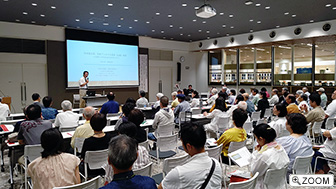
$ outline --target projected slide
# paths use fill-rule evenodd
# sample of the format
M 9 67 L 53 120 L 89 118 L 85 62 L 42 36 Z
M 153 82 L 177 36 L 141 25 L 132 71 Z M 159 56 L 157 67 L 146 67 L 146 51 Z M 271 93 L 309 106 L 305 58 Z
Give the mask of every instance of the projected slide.
M 89 87 L 110 86 L 123 86 L 138 85 L 138 46 L 106 43 L 71 40 L 67 40 L 67 65 L 68 87 L 79 87 L 78 80 L 82 77 L 85 70 L 89 72 Z

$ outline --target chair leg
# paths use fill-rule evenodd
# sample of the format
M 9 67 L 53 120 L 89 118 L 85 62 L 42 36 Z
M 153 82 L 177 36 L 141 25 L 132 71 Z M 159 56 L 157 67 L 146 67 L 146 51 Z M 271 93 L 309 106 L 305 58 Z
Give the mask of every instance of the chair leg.
M 88 175 L 87 165 L 88 164 L 84 163 L 84 168 L 85 176 L 84 174 L 85 178 L 84 176 L 85 181 L 87 181 Z

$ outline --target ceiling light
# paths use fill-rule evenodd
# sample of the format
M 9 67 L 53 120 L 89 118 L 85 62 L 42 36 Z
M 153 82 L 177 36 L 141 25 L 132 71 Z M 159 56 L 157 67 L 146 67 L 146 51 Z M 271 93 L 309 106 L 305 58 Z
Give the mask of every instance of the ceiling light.
M 31 21 L 32 24 L 33 22 L 33 24 L 37 22 L 33 21 Z
M 264 8 L 267 10 L 271 8 L 268 6 Z
M 261 5 L 262 4 L 258 3 L 254 6 L 258 7 L 261 6 Z
M 199 9 L 199 7 L 194 7 L 195 10 Z
M 260 22 L 262 21 L 257 21 L 258 24 L 262 23 Z
M 289 15 L 289 12 L 285 12 L 284 15 Z
M 222 12 L 221 11 L 220 16 L 223 16 L 225 14 Z
M 152 30 L 152 32 L 155 32 L 155 30 Z
M 245 5 L 252 5 L 254 3 L 250 0 L 246 0 L 248 1 L 245 1 Z
M 185 3 L 183 3 L 182 6 L 185 7 L 188 5 Z
M 202 30 L 198 30 L 198 32 L 202 32 Z
M 81 20 L 79 19 L 75 19 L 76 22 L 79 22 Z
M 183 36 L 182 32 L 180 35 Z
M 181 27 L 180 25 L 179 29 L 183 29 L 182 25 Z
M 173 16 L 169 14 L 168 17 L 171 18 Z
M 44 17 L 46 16 L 42 14 L 39 16 Z
M 171 28 L 174 26 L 172 25 L 168 26 Z
M 25 15 L 29 14 L 27 12 L 23 12 L 24 16 Z
M 158 12 L 155 14 L 158 16 L 161 14 Z
M 164 39 L 166 39 L 165 35 L 163 38 Z
M 229 36 L 231 34 L 227 33 L 226 36 Z
M 206 33 L 210 33 L 210 31 L 206 31 Z
M 107 26 L 108 25 L 110 24 L 108 23 L 103 23 L 103 25 Z
M 231 14 L 228 16 L 231 18 L 234 16 Z
M 281 26 L 277 25 L 276 28 L 279 28 Z
M 56 9 L 56 7 L 55 6 L 51 6 L 51 9 Z
M 252 22 L 255 20 L 251 19 L 248 21 Z
M 209 35 L 207 38 L 208 39 L 210 39 Z
M 297 16 L 295 15 L 294 13 L 292 16 L 293 18 Z
M 90 24 L 93 24 L 93 21 L 89 21 Z
M 252 33 L 253 31 L 251 28 L 250 32 Z
M 129 28 L 130 29 L 132 29 L 131 25 Z
M 134 22 L 138 22 L 139 21 L 135 19 Z
M 334 10 L 336 10 L 336 7 L 331 8 Z
M 325 7 L 330 7 L 332 5 L 330 4 L 326 4 Z
M 94 12 L 90 12 L 90 15 L 94 15 Z
M 32 6 L 37 6 L 37 4 L 36 3 L 32 3 Z
M 192 35 L 188 34 L 188 38 L 189 37 Z
M 122 18 L 121 16 L 120 20 L 124 20 L 123 16 Z
M 114 5 L 111 3 L 109 3 L 108 6 L 110 6 L 110 7 Z
M 205 21 L 201 22 L 204 24 L 207 22 Z
M 193 22 L 196 22 L 196 19 L 194 19 Z
M 118 25 L 116 26 L 120 28 L 121 26 L 122 25 Z
M 162 33 L 164 33 L 163 29 L 161 32 Z
M 229 27 L 232 29 L 235 27 L 233 26 Z
M 67 27 L 66 23 L 64 26 L 65 27 Z
M 216 15 L 216 9 L 214 8 L 209 4 L 205 4 L 203 5 L 198 9 L 196 11 L 196 16 L 203 18 L 208 18 L 212 17 Z
M 146 20 L 146 24 L 149 24 L 151 22 L 147 21 Z
M 227 27 L 225 26 L 227 25 L 222 25 L 223 28 Z
M 14 20 L 17 22 L 20 22 L 20 20 L 18 19 Z
M 314 20 L 310 20 L 311 23 L 315 21 Z
M 125 5 L 124 9 L 127 10 L 130 8 L 126 6 Z

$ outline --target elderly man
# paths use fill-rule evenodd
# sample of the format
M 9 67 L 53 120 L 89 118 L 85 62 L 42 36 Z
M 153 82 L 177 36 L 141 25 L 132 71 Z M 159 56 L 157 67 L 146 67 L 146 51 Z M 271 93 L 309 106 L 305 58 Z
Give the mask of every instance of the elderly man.
M 0 121 L 6 120 L 6 116 L 7 118 L 10 114 L 9 106 L 6 104 L 1 103 L 2 99 L 0 96 Z
M 297 90 L 295 94 L 296 102 L 297 105 L 299 105 L 300 101 L 300 99 L 299 99 L 302 94 L 304 94 L 302 90 Z
M 160 189 L 179 188 L 221 188 L 222 176 L 222 170 L 219 162 L 215 159 L 209 157 L 207 151 L 206 153 L 204 147 L 206 140 L 206 133 L 202 125 L 194 125 L 190 123 L 183 126 L 180 132 L 181 136 L 182 145 L 184 149 L 191 157 L 184 165 L 177 166 L 168 173 L 161 183 L 158 188 Z
M 296 100 L 295 96 L 293 94 L 289 94 L 285 99 L 287 104 L 288 104 L 287 108 L 287 112 L 288 114 L 295 113 L 300 113 L 300 111 L 297 105 L 295 104 Z
M 61 104 L 61 105 L 63 112 L 58 114 L 57 114 L 54 125 L 56 127 L 73 126 L 77 126 L 78 124 L 79 119 L 79 115 L 73 112 L 72 111 L 72 103 L 68 100 L 64 100 Z
M 282 96 L 279 97 L 279 101 L 280 103 L 284 103 L 286 105 L 289 105 L 287 104 L 286 103 L 285 99 L 289 93 L 289 91 L 287 87 L 283 87 L 282 90 Z
M 178 94 L 177 96 L 179 103 L 179 104 L 174 110 L 175 119 L 175 123 L 179 123 L 179 113 L 182 112 L 190 111 L 190 104 L 186 101 L 185 100 L 185 95 L 183 94 Z
M 149 105 L 148 101 L 145 96 L 146 92 L 142 90 L 140 90 L 139 93 L 139 97 L 140 97 L 136 102 L 136 106 L 141 108 L 142 107 L 148 107 Z
M 91 137 L 94 133 L 94 132 L 90 124 L 90 120 L 91 118 L 95 113 L 95 111 L 93 107 L 89 106 L 85 108 L 83 112 L 83 117 L 85 118 L 86 122 L 82 125 L 76 128 L 74 135 L 72 136 L 71 143 L 72 148 L 74 148 L 75 139 L 78 138 L 86 138 Z
M 213 106 L 215 104 L 215 100 L 218 98 L 218 93 L 217 95 L 218 91 L 216 88 L 213 88 L 211 91 L 212 96 L 208 99 L 207 98 L 207 103 L 209 106 Z
M 310 94 L 307 87 L 303 87 L 302 89 L 303 93 L 307 95 L 308 96 L 308 100 L 310 95 Z
M 171 93 L 171 95 L 173 100 L 171 104 L 171 108 L 173 109 L 176 108 L 179 103 L 178 99 L 176 98 L 177 94 L 177 92 L 175 91 Z
M 115 96 L 113 92 L 109 92 L 107 95 L 107 99 L 109 100 L 108 102 L 104 103 L 100 111 L 100 113 L 104 114 L 113 113 L 118 113 L 119 111 L 119 103 L 115 101 L 114 102 Z
M 160 107 L 160 98 L 165 95 L 162 93 L 157 93 L 156 96 L 157 100 L 153 106 L 154 109 L 158 109 L 156 108 Z
M 309 102 L 313 110 L 312 110 L 308 112 L 307 109 L 309 107 L 305 107 L 304 110 L 309 113 L 306 114 L 307 123 L 311 123 L 310 132 L 311 135 L 312 133 L 312 128 L 315 122 L 323 121 L 325 117 L 325 115 L 324 111 L 320 105 L 321 104 L 321 100 L 320 96 L 316 93 L 312 93 L 310 96 L 310 100 Z
M 273 89 L 271 94 L 272 96 L 270 100 L 269 98 L 269 104 L 273 104 L 273 105 L 279 102 L 278 91 L 277 89 Z
M 327 95 L 325 93 L 325 89 L 321 87 L 322 88 L 320 88 L 317 90 L 316 90 L 320 96 L 321 100 L 321 102 L 320 106 L 324 109 L 326 108 L 327 102 Z
M 112 138 L 109 144 L 108 151 L 108 163 L 112 166 L 114 174 L 113 179 L 110 183 L 105 186 L 100 188 L 101 189 L 129 188 L 136 189 L 157 189 L 155 181 L 151 178 L 146 176 L 134 175 L 133 170 L 132 172 L 132 167 L 137 158 L 138 154 L 137 155 L 138 146 L 135 140 L 125 135 L 119 135 L 113 138 Z

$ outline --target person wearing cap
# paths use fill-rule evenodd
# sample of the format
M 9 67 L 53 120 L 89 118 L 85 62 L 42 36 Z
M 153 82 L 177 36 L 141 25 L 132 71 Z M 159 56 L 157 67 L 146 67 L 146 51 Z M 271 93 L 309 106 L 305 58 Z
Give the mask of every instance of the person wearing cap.
M 326 108 L 327 101 L 327 97 L 325 93 L 325 89 L 321 87 L 322 88 L 320 88 L 317 90 L 316 90 L 320 96 L 321 100 L 321 102 L 320 106 L 324 109 Z
M 174 109 L 175 121 L 174 119 L 175 123 L 179 123 L 179 113 L 182 112 L 190 111 L 190 104 L 186 101 L 185 100 L 185 95 L 183 94 L 178 94 L 177 97 L 179 102 L 178 106 Z
M 158 109 L 156 108 L 160 107 L 160 98 L 164 96 L 164 94 L 162 93 L 157 93 L 156 96 L 157 100 L 153 106 L 154 109 Z

